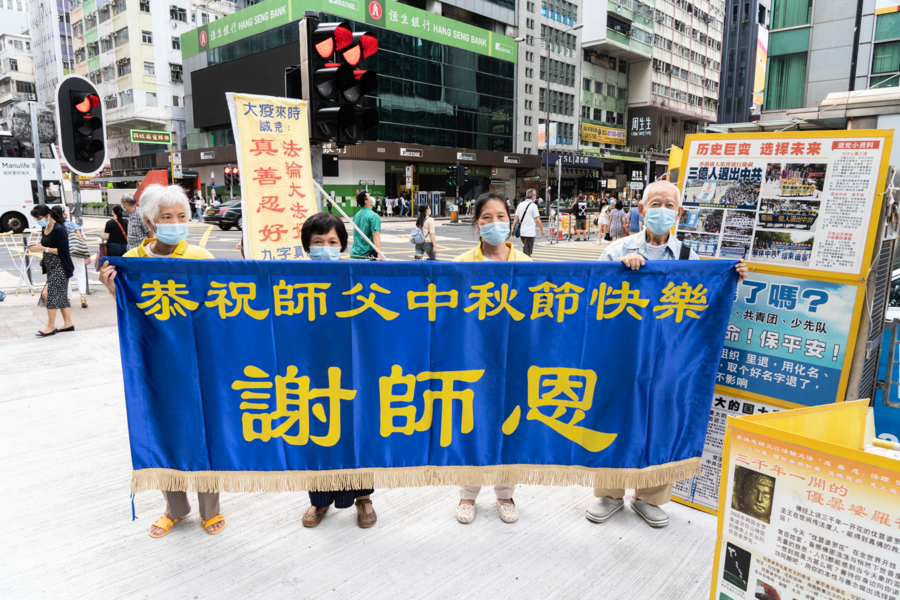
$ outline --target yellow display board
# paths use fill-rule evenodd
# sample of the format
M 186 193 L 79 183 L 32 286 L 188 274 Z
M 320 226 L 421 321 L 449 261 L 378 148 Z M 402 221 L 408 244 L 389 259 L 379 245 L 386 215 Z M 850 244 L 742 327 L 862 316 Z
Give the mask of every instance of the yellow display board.
M 900 598 L 900 461 L 864 452 L 868 400 L 863 400 L 727 420 L 714 571 L 710 600 L 745 600 L 770 599 L 864 600 Z
M 304 258 L 300 237 L 301 228 L 305 220 L 317 212 L 316 195 L 312 176 L 307 109 L 307 103 L 302 100 L 234 93 L 227 95 L 229 104 L 241 177 L 244 252 L 246 257 L 258 260 L 291 260 Z
M 835 131 L 697 135 L 687 137 L 678 176 L 684 210 L 675 235 L 704 258 L 744 258 L 750 267 L 750 277 L 739 284 L 719 371 L 700 478 L 675 483 L 672 499 L 713 514 L 717 512 L 724 423 L 728 417 L 771 413 L 786 409 L 844 401 L 865 296 L 865 284 L 874 246 L 893 137 L 893 130 Z

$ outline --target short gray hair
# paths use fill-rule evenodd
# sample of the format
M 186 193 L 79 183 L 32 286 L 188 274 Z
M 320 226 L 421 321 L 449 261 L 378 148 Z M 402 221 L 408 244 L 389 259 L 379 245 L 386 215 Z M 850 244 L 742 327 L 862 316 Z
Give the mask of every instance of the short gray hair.
M 536 190 L 533 188 L 529 188 L 526 192 L 526 198 L 533 198 L 536 194 Z
M 167 207 L 181 205 L 184 209 L 186 214 L 190 215 L 190 205 L 186 194 L 181 186 L 175 185 L 166 186 L 155 184 L 147 187 L 143 192 L 140 205 L 141 209 L 141 215 L 151 223 L 155 223 L 160 211 L 160 207 Z
M 652 189 L 668 187 L 674 192 L 679 205 L 681 204 L 681 193 L 677 186 L 669 181 L 665 180 L 659 180 L 649 184 L 645 189 L 639 204 L 645 204 L 649 197 Z
M 131 206 L 136 204 L 136 201 L 133 195 L 129 194 L 125 194 L 121 199 L 121 203 L 123 204 L 127 204 Z

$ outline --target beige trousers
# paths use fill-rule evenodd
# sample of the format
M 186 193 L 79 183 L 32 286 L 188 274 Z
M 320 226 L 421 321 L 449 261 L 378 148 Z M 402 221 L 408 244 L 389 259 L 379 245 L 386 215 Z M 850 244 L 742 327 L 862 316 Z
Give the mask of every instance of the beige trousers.
M 515 484 L 509 484 L 507 485 L 495 485 L 494 489 L 497 499 L 512 499 L 515 488 Z M 460 498 L 463 500 L 475 500 L 481 490 L 481 486 L 459 486 Z
M 162 491 L 166 502 L 166 517 L 173 520 L 186 516 L 191 510 L 186 492 L 176 492 Z M 198 493 L 198 499 L 200 514 L 202 520 L 208 520 L 220 512 L 219 499 L 219 493 Z
M 672 483 L 649 488 L 635 490 L 635 497 L 640 500 L 652 505 L 658 506 L 669 502 L 671 498 Z M 594 495 L 598 498 L 609 497 L 617 499 L 623 498 L 625 494 L 626 489 L 602 488 L 594 488 Z

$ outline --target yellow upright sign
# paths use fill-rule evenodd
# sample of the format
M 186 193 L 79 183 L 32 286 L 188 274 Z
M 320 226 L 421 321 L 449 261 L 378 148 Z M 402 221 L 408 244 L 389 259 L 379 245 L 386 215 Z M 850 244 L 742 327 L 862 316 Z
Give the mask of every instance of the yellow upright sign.
M 241 182 L 245 256 L 258 260 L 290 260 L 304 257 L 299 235 L 304 221 L 317 212 L 316 195 L 312 178 L 307 109 L 306 101 L 283 98 L 234 93 L 228 95 L 239 163 Z

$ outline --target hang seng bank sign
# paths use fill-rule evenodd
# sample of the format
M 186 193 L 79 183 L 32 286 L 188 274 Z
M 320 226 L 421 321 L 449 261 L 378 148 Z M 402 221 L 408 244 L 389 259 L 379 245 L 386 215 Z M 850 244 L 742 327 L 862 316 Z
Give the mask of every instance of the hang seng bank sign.
M 181 38 L 183 57 L 188 57 L 302 19 L 305 11 L 311 10 L 429 40 L 477 53 L 513 62 L 517 62 L 517 46 L 512 38 L 460 22 L 391 0 L 267 0 L 183 34 Z

